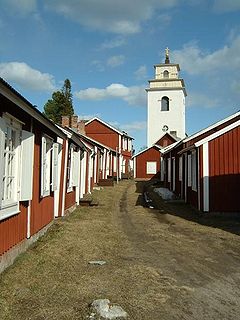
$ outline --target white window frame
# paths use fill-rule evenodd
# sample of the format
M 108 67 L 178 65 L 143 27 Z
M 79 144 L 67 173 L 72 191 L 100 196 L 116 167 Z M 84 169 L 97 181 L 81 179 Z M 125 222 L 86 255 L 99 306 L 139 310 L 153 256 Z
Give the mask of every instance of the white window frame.
M 4 113 L 1 119 L 1 136 L 0 140 L 1 148 L 0 154 L 2 163 L 1 166 L 1 178 L 0 201 L 0 218 L 3 219 L 8 217 L 19 212 L 19 179 L 20 157 L 20 141 L 22 125 L 20 121 L 19 123 L 15 118 L 11 117 Z M 13 131 L 15 136 L 15 147 L 13 151 L 9 149 L 12 147 L 11 141 L 11 136 Z M 6 138 L 10 142 L 8 143 L 6 142 Z M 6 182 L 11 178 L 11 182 Z
M 45 197 L 50 195 L 51 189 L 53 183 L 52 178 L 52 171 L 51 169 L 52 161 L 53 154 L 52 156 L 53 150 L 53 139 L 47 135 L 45 133 L 42 137 L 41 156 L 41 197 Z
M 157 172 L 157 162 L 155 161 L 147 161 L 146 164 L 146 174 L 156 174 Z
M 74 152 L 74 145 L 72 144 L 71 143 L 68 150 L 68 154 L 67 171 L 67 193 L 72 192 L 73 190 L 73 174 Z
M 58 143 L 53 143 L 52 156 L 52 176 L 51 187 L 51 191 L 56 191 L 58 188 L 59 177 L 57 176 L 59 175 L 58 172 L 59 170 L 58 165 L 58 157 L 61 149 L 61 145 Z
M 22 130 L 23 123 L 8 113 L 4 113 L 0 121 L 0 221 L 20 212 L 19 209 L 19 202 L 33 199 L 32 198 L 32 194 L 33 172 L 34 134 L 26 131 Z M 13 187 L 8 194 L 12 194 L 12 198 L 8 199 L 4 199 L 6 196 L 6 186 L 4 185 L 6 178 L 11 173 L 13 180 Z M 15 145 L 14 152 L 7 150 L 12 146 L 6 143 L 6 138 L 10 139 L 11 135 L 15 131 Z M 12 161 L 8 161 L 6 156 L 7 152 L 9 157 L 11 152 L 13 156 Z M 5 159 L 9 163 L 6 167 Z M 9 165 L 11 163 L 11 168 Z
M 196 150 L 193 150 L 191 153 L 191 179 L 192 189 L 193 191 L 197 191 L 197 154 Z
M 130 139 L 128 139 L 128 151 L 131 152 L 132 150 L 132 140 Z

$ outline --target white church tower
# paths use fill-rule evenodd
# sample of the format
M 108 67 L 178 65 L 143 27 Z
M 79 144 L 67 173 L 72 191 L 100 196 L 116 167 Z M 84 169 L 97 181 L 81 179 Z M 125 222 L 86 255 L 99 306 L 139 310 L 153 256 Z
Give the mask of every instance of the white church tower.
M 179 138 L 185 138 L 185 98 L 187 94 L 185 88 L 183 79 L 179 78 L 179 73 L 180 69 L 179 64 L 174 64 L 170 63 L 169 54 L 169 48 L 166 49 L 165 64 L 158 64 L 154 66 L 155 70 L 155 79 L 149 81 L 149 88 L 146 89 L 147 93 L 147 136 L 148 147 L 150 147 L 161 138 L 162 135 L 167 132 Z

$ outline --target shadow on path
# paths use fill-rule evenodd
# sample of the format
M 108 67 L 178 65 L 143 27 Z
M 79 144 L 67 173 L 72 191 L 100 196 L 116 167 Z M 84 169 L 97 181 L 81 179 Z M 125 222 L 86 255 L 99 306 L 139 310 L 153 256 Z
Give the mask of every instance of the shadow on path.
M 136 205 L 139 206 L 147 207 L 143 194 L 147 192 L 148 197 L 152 200 L 152 205 L 155 209 L 152 209 L 157 216 L 160 221 L 162 220 L 163 216 L 167 214 L 179 217 L 183 219 L 197 223 L 201 225 L 207 226 L 224 230 L 233 234 L 240 235 L 240 214 L 232 213 L 203 213 L 185 203 L 180 202 L 168 201 L 163 200 L 154 190 L 155 186 L 159 187 L 159 184 L 156 180 L 150 181 L 136 181 L 136 193 L 140 193 L 137 200 Z

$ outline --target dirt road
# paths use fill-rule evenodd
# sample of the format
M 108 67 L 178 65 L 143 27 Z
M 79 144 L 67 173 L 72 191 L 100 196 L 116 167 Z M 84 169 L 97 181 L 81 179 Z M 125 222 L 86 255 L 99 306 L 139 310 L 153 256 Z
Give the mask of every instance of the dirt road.
M 15 264 L 0 276 L 0 319 L 32 319 L 36 320 L 47 319 L 87 319 L 89 312 L 88 306 L 94 299 L 105 298 L 123 307 L 131 319 L 137 320 L 212 319 L 228 319 L 235 320 L 240 319 L 240 265 L 239 222 L 232 224 L 214 219 L 196 218 L 196 213 L 184 205 L 171 205 L 158 200 L 157 209 L 150 209 L 143 207 L 142 190 L 143 184 L 132 181 L 122 181 L 119 185 L 94 192 L 93 197 L 100 202 L 98 207 L 81 208 L 63 220 L 58 220 L 49 232 L 25 254 L 20 257 Z M 89 265 L 90 260 L 105 260 L 106 264 L 102 266 Z

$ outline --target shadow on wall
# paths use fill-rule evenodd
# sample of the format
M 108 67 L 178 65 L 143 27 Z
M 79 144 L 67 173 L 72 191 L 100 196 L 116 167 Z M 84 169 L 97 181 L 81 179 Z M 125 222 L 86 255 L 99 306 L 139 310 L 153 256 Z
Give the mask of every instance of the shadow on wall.
M 210 211 L 219 212 L 232 212 L 239 213 L 240 217 L 240 174 L 227 174 L 229 175 L 224 175 L 209 177 L 209 197 Z

